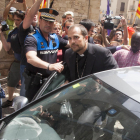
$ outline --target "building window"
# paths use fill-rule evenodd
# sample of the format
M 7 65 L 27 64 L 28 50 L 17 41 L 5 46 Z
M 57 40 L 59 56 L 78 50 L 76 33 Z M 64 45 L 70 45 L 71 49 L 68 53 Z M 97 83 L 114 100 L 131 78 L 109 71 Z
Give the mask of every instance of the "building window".
M 125 3 L 123 2 L 121 2 L 121 4 L 120 11 L 124 11 L 125 7 Z

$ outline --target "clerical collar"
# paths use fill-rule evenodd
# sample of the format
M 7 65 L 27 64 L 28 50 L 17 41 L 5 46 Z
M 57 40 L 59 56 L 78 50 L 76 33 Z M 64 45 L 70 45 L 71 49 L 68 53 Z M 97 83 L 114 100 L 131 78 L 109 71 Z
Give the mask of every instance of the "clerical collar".
M 86 55 L 82 54 L 78 56 L 84 57 Z
M 80 55 L 79 55 L 77 52 L 78 56 L 82 57 L 87 56 L 88 52 L 88 46 L 86 50 L 84 53 Z

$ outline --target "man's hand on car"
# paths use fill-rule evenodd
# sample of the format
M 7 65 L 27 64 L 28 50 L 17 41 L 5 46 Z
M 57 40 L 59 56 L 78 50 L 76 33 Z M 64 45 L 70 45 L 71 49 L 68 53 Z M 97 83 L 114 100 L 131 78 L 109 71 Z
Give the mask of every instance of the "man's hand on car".
M 49 64 L 49 70 L 52 71 L 56 70 L 57 72 L 61 73 L 63 71 L 64 67 L 62 64 L 62 60 L 61 62 L 52 64 Z

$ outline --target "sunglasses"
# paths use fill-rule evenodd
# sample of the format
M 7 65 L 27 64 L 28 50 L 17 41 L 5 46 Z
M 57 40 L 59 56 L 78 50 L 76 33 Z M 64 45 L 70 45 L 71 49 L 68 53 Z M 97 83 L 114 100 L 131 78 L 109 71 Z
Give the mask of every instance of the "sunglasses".
M 123 35 L 120 33 L 114 33 L 117 35 Z

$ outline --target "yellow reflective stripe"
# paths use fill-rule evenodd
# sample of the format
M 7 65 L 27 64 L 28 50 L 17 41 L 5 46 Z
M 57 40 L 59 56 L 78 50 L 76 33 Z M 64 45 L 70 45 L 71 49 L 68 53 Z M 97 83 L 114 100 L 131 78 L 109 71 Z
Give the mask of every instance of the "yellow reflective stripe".
M 80 86 L 80 84 L 78 83 L 74 85 L 73 84 L 73 88 L 81 87 Z

